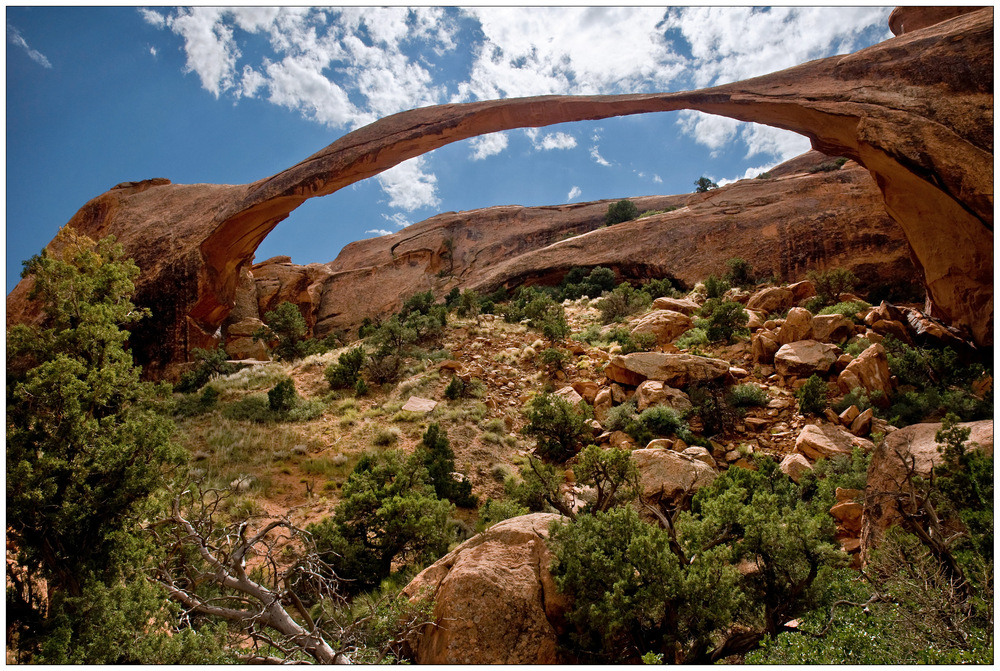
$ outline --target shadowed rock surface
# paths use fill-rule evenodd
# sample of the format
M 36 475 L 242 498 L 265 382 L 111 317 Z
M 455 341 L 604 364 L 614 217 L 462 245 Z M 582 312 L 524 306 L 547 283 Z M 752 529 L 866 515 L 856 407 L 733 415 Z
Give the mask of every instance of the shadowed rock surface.
M 273 228 L 306 199 L 327 194 L 445 144 L 490 132 L 623 115 L 690 109 L 776 126 L 808 136 L 816 150 L 852 158 L 869 170 L 883 196 L 887 213 L 901 225 L 923 274 L 933 315 L 969 330 L 976 344 L 992 346 L 993 206 L 993 10 L 989 6 L 914 31 L 901 19 L 902 35 L 851 55 L 830 57 L 757 78 L 693 92 L 604 96 L 552 96 L 436 106 L 396 114 L 346 135 L 290 169 L 248 185 L 173 185 L 161 180 L 125 183 L 88 202 L 68 224 L 94 239 L 114 233 L 143 271 L 135 299 L 157 315 L 133 331 L 132 348 L 150 376 L 163 375 L 170 365 L 184 360 L 192 347 L 207 346 L 221 336 L 220 327 L 236 303 L 238 287 L 258 245 Z M 26 301 L 29 279 L 20 283 L 8 298 L 8 321 L 29 320 L 37 310 Z M 720 197 L 718 191 L 702 194 L 709 203 Z

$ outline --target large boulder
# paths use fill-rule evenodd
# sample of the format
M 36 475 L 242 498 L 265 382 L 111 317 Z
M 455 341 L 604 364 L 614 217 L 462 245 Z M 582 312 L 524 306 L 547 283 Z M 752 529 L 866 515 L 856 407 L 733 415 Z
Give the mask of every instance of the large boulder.
M 746 305 L 746 308 L 752 310 L 758 310 L 768 314 L 781 312 L 795 305 L 795 300 L 794 293 L 787 288 L 777 287 L 770 287 L 759 290 L 751 296 Z
M 416 576 L 402 592 L 411 602 L 433 600 L 433 624 L 428 624 L 408 640 L 417 664 L 554 664 L 560 662 L 557 641 L 562 616 L 569 604 L 567 597 L 558 592 L 549 571 L 552 555 L 546 544 L 550 523 L 563 518 L 556 514 L 536 513 L 503 521 L 463 543 Z
M 687 315 L 691 315 L 701 309 L 700 304 L 689 298 L 681 298 L 681 299 L 666 297 L 658 297 L 653 302 L 652 307 L 657 310 L 669 310 L 682 313 Z
M 839 353 L 836 346 L 811 340 L 803 340 L 782 345 L 774 355 L 774 364 L 778 373 L 783 376 L 807 377 L 814 374 L 825 375 L 837 360 Z
M 820 342 L 841 344 L 853 336 L 855 330 L 853 321 L 840 314 L 814 315 L 811 321 L 811 338 Z
M 632 457 L 640 473 L 640 486 L 641 498 L 650 503 L 673 501 L 689 492 L 693 492 L 713 482 L 718 474 L 712 467 L 693 456 L 664 449 L 646 449 L 633 450 Z
M 617 355 L 611 358 L 604 369 L 605 375 L 614 382 L 633 386 L 637 386 L 647 379 L 663 382 L 670 387 L 679 388 L 698 382 L 707 382 L 719 379 L 727 375 L 730 367 L 728 362 L 718 359 L 678 353 L 638 352 L 626 355 Z
M 823 458 L 829 458 L 837 456 L 850 456 L 856 446 L 870 453 L 874 448 L 874 444 L 869 441 L 853 435 L 838 426 L 832 425 L 806 425 L 799 434 L 795 443 L 795 451 L 814 461 Z
M 668 386 L 662 382 L 653 380 L 646 380 L 639 385 L 636 391 L 637 409 L 641 412 L 652 406 L 665 405 L 679 411 L 691 410 L 693 406 L 688 395 L 682 391 Z
M 773 364 L 775 355 L 781 346 L 775 333 L 765 329 L 761 329 L 752 335 L 751 344 L 751 354 L 753 361 L 763 364 L 769 365 Z
M 856 388 L 860 387 L 870 394 L 874 392 L 881 392 L 881 397 L 873 399 L 881 404 L 886 405 L 892 392 L 891 377 L 886 352 L 881 344 L 876 343 L 870 346 L 855 359 L 848 364 L 838 377 L 838 386 L 841 392 L 845 394 Z
M 911 465 L 914 474 L 925 478 L 931 474 L 933 467 L 943 462 L 934 436 L 941 427 L 940 423 L 922 423 L 909 426 L 889 433 L 881 445 L 873 452 L 868 468 L 865 499 L 861 525 L 861 556 L 866 558 L 870 550 L 876 546 L 885 530 L 901 518 L 894 499 L 897 494 L 906 491 L 907 471 Z M 991 456 L 993 455 L 993 419 L 959 424 L 971 430 L 967 446 L 975 444 L 976 448 Z
M 812 339 L 812 315 L 807 309 L 796 307 L 789 310 L 784 322 L 778 332 L 778 340 L 780 345 L 784 345 L 793 342 Z
M 655 335 L 659 344 L 669 343 L 692 327 L 692 319 L 686 314 L 670 310 L 660 309 L 651 312 L 634 322 L 631 332 L 632 335 L 647 333 Z

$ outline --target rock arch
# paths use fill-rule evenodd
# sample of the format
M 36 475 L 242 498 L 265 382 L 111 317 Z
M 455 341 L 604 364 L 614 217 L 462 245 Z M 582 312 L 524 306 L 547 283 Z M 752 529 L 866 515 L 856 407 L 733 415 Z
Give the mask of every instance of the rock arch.
M 978 345 L 993 346 L 993 14 L 989 6 L 910 31 L 909 24 L 924 25 L 936 17 L 907 20 L 904 12 L 894 14 L 899 36 L 850 55 L 829 57 L 754 79 L 691 92 L 595 96 L 550 96 L 434 106 L 395 114 L 350 133 L 289 169 L 247 185 L 174 185 L 160 179 L 125 183 L 88 202 L 68 223 L 94 238 L 114 233 L 143 269 L 136 300 L 153 308 L 158 321 L 141 326 L 133 335 L 133 347 L 151 375 L 162 374 L 168 365 L 185 359 L 190 348 L 209 344 L 234 303 L 240 273 L 266 235 L 307 198 L 325 195 L 446 144 L 496 131 L 626 115 L 689 109 L 780 127 L 807 136 L 816 150 L 850 157 L 868 168 L 884 197 L 887 213 L 901 225 L 922 271 L 932 313 L 967 330 Z M 26 279 L 8 296 L 8 321 L 30 318 Z

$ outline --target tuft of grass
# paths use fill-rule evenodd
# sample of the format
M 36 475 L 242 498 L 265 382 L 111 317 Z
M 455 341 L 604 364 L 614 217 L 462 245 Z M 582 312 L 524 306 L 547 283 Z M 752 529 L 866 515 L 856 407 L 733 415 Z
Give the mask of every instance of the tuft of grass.
M 767 405 L 769 401 L 766 391 L 755 385 L 750 383 L 737 385 L 731 388 L 727 396 L 727 401 L 731 407 L 762 407 Z

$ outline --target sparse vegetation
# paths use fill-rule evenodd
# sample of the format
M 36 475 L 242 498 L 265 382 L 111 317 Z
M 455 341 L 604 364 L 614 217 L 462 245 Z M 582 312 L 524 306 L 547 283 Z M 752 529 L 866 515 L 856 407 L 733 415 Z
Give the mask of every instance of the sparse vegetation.
M 814 374 L 809 377 L 806 382 L 798 391 L 796 395 L 798 400 L 799 411 L 804 415 L 821 415 L 826 408 L 828 404 L 826 396 L 827 392 L 826 384 L 819 376 Z
M 609 226 L 620 223 L 633 220 L 637 218 L 639 214 L 638 209 L 634 203 L 627 199 L 623 199 L 609 206 L 605 219 L 605 224 Z

